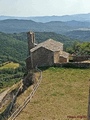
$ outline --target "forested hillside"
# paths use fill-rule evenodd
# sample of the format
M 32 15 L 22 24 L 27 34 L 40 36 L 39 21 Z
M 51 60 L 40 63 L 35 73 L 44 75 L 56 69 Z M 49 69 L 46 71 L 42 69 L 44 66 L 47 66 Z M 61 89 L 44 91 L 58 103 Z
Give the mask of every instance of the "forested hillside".
M 84 30 L 76 30 L 65 33 L 65 35 L 73 39 L 75 39 L 73 38 L 79 39 L 83 41 L 89 41 L 90 43 L 90 30 L 86 30 L 88 29 Z
M 0 33 L 0 61 L 3 62 L 10 60 L 17 61 L 24 61 L 27 55 L 27 42 L 21 41 L 15 38 L 11 35 L 3 33 Z
M 28 54 L 28 50 L 27 52 L 28 48 L 27 39 L 27 34 L 25 33 L 16 33 L 12 34 L 0 33 L 0 58 L 1 62 L 3 58 L 4 61 L 7 61 L 9 58 L 9 60 L 20 61 L 25 61 L 26 58 Z M 50 38 L 54 39 L 55 40 L 59 41 L 65 44 L 65 47 L 71 45 L 73 42 L 73 40 L 68 38 L 65 36 L 58 34 L 50 32 L 49 33 L 47 32 L 41 32 L 41 33 L 39 32 L 38 34 L 38 32 L 34 35 L 36 35 L 36 42 L 39 43 L 44 41 Z
M 18 33 L 8 34 L 0 32 L 0 63 L 8 61 L 8 60 L 11 61 L 19 62 L 20 63 L 25 62 L 26 57 L 28 56 L 28 52 L 27 49 L 28 51 L 27 37 L 27 33 Z M 72 46 L 74 46 L 74 42 L 79 41 L 80 43 L 80 41 L 75 39 L 71 39 L 63 35 L 51 32 L 36 32 L 35 35 L 37 44 L 38 43 L 42 42 L 50 38 L 54 39 L 55 40 L 63 43 L 64 45 L 64 50 L 66 50 L 70 52 L 71 53 L 73 53 L 73 50 L 75 53 L 75 48 Z M 89 45 L 90 43 L 84 43 L 86 44 L 82 43 L 84 44 L 78 47 L 79 48 L 81 49 L 77 51 L 90 51 L 90 47 Z M 89 54 L 89 52 L 85 52 L 86 55 L 86 53 Z

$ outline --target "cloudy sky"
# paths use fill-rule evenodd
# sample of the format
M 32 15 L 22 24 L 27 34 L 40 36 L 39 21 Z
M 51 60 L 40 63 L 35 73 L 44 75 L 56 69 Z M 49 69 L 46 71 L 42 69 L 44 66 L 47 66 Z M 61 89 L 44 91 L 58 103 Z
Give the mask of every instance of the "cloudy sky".
M 90 13 L 90 0 L 0 0 L 0 15 L 15 16 L 46 16 L 59 15 L 57 16 L 66 15 L 76 14 L 83 13 Z

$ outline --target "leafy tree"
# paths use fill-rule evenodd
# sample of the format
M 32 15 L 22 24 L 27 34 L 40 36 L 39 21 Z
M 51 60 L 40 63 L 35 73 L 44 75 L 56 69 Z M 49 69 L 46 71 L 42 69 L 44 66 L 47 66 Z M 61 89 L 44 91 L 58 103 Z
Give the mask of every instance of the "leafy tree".
M 81 43 L 79 42 L 75 42 L 71 48 L 70 46 L 67 50 L 69 53 L 77 55 L 90 55 L 90 42 L 85 42 Z

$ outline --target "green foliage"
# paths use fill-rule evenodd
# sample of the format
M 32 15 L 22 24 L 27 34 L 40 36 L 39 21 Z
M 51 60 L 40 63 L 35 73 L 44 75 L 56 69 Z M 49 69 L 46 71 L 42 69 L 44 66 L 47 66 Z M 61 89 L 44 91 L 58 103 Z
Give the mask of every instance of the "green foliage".
M 75 42 L 71 48 L 70 46 L 67 50 L 69 53 L 79 55 L 90 55 L 90 42 L 85 42 L 81 43 L 79 42 Z
M 0 62 L 5 62 L 10 60 L 13 61 L 11 60 L 16 61 L 24 61 L 27 55 L 27 42 L 25 42 L 15 39 L 17 38 L 11 37 L 13 36 L 8 34 L 2 33 L 0 33 Z
M 0 91 L 5 88 L 10 86 L 16 83 L 23 78 L 25 72 L 26 72 L 25 66 L 22 61 L 21 65 L 17 63 L 10 62 L 6 62 L 1 65 L 3 66 L 0 66 Z
M 5 69 L 0 69 L 0 87 L 1 89 L 12 85 L 14 84 L 23 78 L 24 72 L 26 71 L 24 67 L 21 66 L 15 69 L 11 68 Z
M 64 45 L 64 50 L 66 50 L 66 48 L 72 45 L 73 45 L 73 43 L 77 40 L 73 39 L 72 39 L 68 37 L 67 37 L 64 35 L 59 34 L 52 32 L 38 32 L 34 33 L 36 34 L 36 41 L 39 43 L 44 41 L 50 38 L 63 43 Z
M 65 35 L 73 39 L 76 39 L 84 41 L 88 41 L 89 43 L 90 39 L 90 30 L 89 29 L 85 30 L 84 29 L 82 30 L 74 30 L 66 33 Z

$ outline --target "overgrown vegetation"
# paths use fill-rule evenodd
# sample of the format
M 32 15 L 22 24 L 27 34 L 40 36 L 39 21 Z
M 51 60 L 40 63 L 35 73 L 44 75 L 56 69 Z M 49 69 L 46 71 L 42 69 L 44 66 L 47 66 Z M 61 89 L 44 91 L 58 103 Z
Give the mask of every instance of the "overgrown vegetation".
M 14 84 L 15 84 L 22 79 L 25 72 L 26 72 L 25 67 L 20 65 L 17 63 L 9 62 L 11 63 L 6 62 L 8 63 L 2 63 L 4 64 L 0 65 L 0 91 L 1 91 L 5 88 L 13 85 Z

